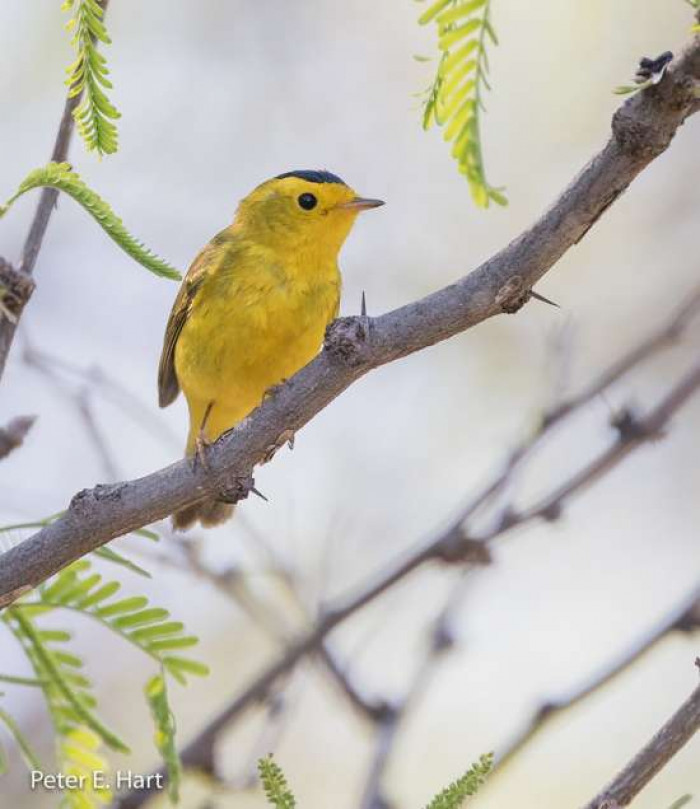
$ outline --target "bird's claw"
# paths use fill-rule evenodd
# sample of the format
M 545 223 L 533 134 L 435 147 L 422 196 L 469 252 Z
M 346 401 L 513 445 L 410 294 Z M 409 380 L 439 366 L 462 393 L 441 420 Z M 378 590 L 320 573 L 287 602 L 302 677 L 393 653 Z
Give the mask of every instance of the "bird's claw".
M 196 471 L 200 465 L 206 472 L 210 472 L 210 465 L 207 456 L 208 450 L 212 442 L 207 440 L 203 430 L 201 430 L 195 439 L 194 450 L 192 458 L 192 467 L 193 471 Z

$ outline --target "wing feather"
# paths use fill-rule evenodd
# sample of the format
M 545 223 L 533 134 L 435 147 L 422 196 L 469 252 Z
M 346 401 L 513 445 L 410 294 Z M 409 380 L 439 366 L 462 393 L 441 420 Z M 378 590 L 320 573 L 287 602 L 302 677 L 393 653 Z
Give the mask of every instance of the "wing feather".
M 158 393 L 159 405 L 162 409 L 172 403 L 178 396 L 180 389 L 175 367 L 175 350 L 178 338 L 188 317 L 197 294 L 208 272 L 217 262 L 217 254 L 221 249 L 219 236 L 204 248 L 194 260 L 183 281 L 172 308 L 166 328 L 158 372 Z

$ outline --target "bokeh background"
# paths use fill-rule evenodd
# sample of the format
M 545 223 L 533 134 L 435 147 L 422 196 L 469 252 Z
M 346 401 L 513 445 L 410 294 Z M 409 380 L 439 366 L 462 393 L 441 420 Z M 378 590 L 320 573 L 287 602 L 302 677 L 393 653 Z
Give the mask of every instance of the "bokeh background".
M 341 175 L 361 193 L 386 199 L 386 207 L 363 216 L 343 252 L 344 313 L 356 313 L 365 289 L 370 314 L 393 308 L 455 280 L 512 238 L 549 204 L 608 136 L 616 85 L 628 81 L 640 56 L 683 46 L 692 18 L 682 1 L 495 2 L 494 19 L 502 44 L 491 56 L 493 86 L 483 129 L 490 181 L 507 186 L 509 208 L 476 210 L 438 132 L 423 133 L 415 94 L 428 84 L 432 67 L 412 58 L 434 52 L 433 31 L 416 25 L 420 7 L 408 0 L 113 1 L 109 10 L 113 99 L 122 112 L 119 154 L 99 162 L 74 141 L 71 162 L 146 244 L 184 269 L 205 241 L 231 220 L 237 201 L 261 180 L 288 169 L 325 167 Z M 563 375 L 575 391 L 661 322 L 697 281 L 700 169 L 697 158 L 700 121 L 691 120 L 663 155 L 538 288 L 562 307 L 531 306 L 366 377 L 318 416 L 256 479 L 271 502 L 246 501 L 234 523 L 197 536 L 209 563 L 241 570 L 251 591 L 272 602 L 294 628 L 304 623 L 265 561 L 267 545 L 293 570 L 309 609 L 351 588 L 442 526 L 535 423 Z M 472 577 L 456 619 L 457 646 L 442 663 L 401 733 L 386 783 L 401 809 L 421 806 L 483 751 L 500 748 L 544 698 L 555 698 L 586 681 L 671 610 L 700 579 L 700 396 L 681 412 L 664 442 L 642 449 L 575 502 L 556 525 L 535 524 L 494 550 L 495 565 Z M 1 524 L 39 518 L 63 509 L 76 490 L 114 476 L 133 478 L 174 461 L 185 439 L 185 402 L 157 409 L 155 379 L 162 334 L 177 286 L 152 276 L 125 256 L 71 200 L 63 198 L 51 224 L 37 268 L 37 286 L 2 384 L 0 422 L 31 412 L 39 418 L 25 446 L 0 464 Z M 695 685 L 697 636 L 671 637 L 611 686 L 558 719 L 479 796 L 476 806 L 578 806 L 592 796 L 650 736 Z M 58 2 L 5 0 L 0 6 L 3 69 L 0 73 L 0 196 L 8 197 L 29 169 L 46 163 L 64 101 L 63 70 L 72 58 Z M 321 672 L 306 663 L 292 681 L 276 753 L 305 809 L 356 807 L 372 750 L 372 735 Z M 213 667 L 210 678 L 173 691 L 180 740 L 186 740 L 275 653 L 277 645 L 207 583 L 151 560 L 152 582 L 118 573 L 133 592 L 145 592 L 202 636 L 199 656 Z M 454 572 L 430 570 L 414 576 L 333 634 L 334 647 L 367 694 L 400 698 L 422 654 L 428 625 L 454 581 Z M 677 349 L 650 363 L 590 408 L 522 478 L 517 497 L 543 490 L 582 463 L 610 438 L 609 412 L 629 402 L 647 405 L 658 400 L 698 352 L 697 327 Z M 151 668 L 140 656 L 86 622 L 66 617 L 102 697 L 102 711 L 134 745 L 134 757 L 117 765 L 147 771 L 157 762 L 141 686 Z M 684 792 L 700 792 L 700 739 L 694 740 L 636 802 L 640 809 L 662 809 Z M 254 712 L 221 744 L 221 768 L 235 781 L 247 769 L 261 718 Z M 7 695 L 27 734 L 50 756 L 48 720 L 36 695 L 15 689 Z M 57 368 L 59 382 L 22 360 L 27 343 L 67 363 L 108 373 L 122 393 Z M 17 758 L 0 783 L 0 805 L 20 808 L 52 806 L 52 798 L 29 793 L 26 774 Z M 16 260 L 38 197 L 25 196 L 2 222 L 0 253 Z M 111 461 L 97 451 L 75 401 L 89 401 Z M 217 795 L 216 807 L 262 807 L 265 799 L 256 791 Z M 16 646 L 0 638 L 2 670 L 24 671 Z M 166 538 L 158 549 L 131 541 L 134 558 L 172 553 Z M 201 807 L 203 784 L 187 783 L 183 806 Z M 564 364 L 551 346 L 567 342 Z

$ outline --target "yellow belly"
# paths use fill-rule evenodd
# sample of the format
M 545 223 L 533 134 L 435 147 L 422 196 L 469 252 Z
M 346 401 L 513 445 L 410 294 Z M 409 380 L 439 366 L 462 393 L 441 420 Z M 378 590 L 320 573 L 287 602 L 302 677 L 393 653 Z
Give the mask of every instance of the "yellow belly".
M 326 327 L 337 314 L 341 279 L 334 263 L 322 273 L 316 273 L 312 282 L 281 277 L 279 271 L 267 274 L 261 267 L 243 276 L 217 278 L 205 285 L 196 300 L 178 339 L 175 352 L 176 373 L 190 409 L 190 428 L 187 451 L 192 452 L 195 438 L 199 434 L 205 414 L 210 409 L 203 432 L 208 441 L 214 440 L 241 420 L 260 404 L 266 391 L 292 375 L 311 360 L 320 349 Z

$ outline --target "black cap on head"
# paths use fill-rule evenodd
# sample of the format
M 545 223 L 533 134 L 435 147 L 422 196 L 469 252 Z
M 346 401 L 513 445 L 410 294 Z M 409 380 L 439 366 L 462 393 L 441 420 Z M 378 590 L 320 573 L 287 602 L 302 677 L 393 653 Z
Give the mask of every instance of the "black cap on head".
M 308 182 L 321 184 L 326 183 L 331 183 L 347 185 L 342 179 L 333 173 L 323 170 L 294 170 L 279 175 L 274 179 L 282 179 L 290 177 L 295 177 L 304 180 Z

